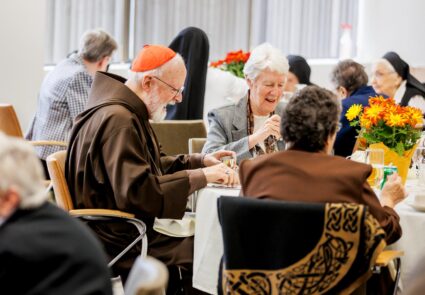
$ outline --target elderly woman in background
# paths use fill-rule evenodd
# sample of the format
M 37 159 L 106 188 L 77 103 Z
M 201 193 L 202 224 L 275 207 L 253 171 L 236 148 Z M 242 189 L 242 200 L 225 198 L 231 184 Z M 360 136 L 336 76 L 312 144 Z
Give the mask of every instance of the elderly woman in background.
M 207 140 L 202 152 L 207 153 L 222 149 L 236 151 L 238 164 L 243 159 L 254 157 L 258 155 L 272 153 L 284 149 L 284 142 L 280 140 L 279 128 L 280 124 L 280 114 L 282 107 L 279 103 L 281 99 L 288 72 L 288 63 L 286 58 L 279 49 L 273 47 L 266 43 L 254 48 L 244 68 L 244 72 L 249 89 L 248 94 L 235 105 L 226 106 L 213 110 L 208 114 L 209 128 Z
M 341 109 L 340 103 L 330 91 L 314 86 L 308 86 L 296 93 L 291 99 L 282 114 L 281 131 L 283 138 L 289 145 L 289 150 L 259 157 L 250 161 L 243 161 L 240 166 L 240 179 L 244 195 L 256 198 L 268 198 L 280 200 L 308 202 L 358 203 L 367 205 L 371 214 L 377 219 L 387 234 L 386 239 L 388 243 L 396 242 L 401 235 L 401 228 L 399 222 L 399 217 L 393 208 L 399 202 L 406 196 L 399 176 L 395 174 L 390 177 L 383 189 L 379 200 L 366 180 L 372 171 L 372 166 L 331 155 L 333 145 L 338 127 Z
M 415 77 L 410 74 L 409 66 L 396 52 L 388 52 L 383 57 L 374 64 L 372 71 L 372 86 L 376 92 L 394 98 L 396 102 L 403 106 L 407 106 L 407 105 L 421 109 L 424 114 L 425 112 L 425 86 L 420 83 Z
M 289 64 L 289 70 L 287 82 L 283 91 L 293 93 L 297 90 L 305 86 L 313 85 L 310 80 L 311 69 L 304 57 L 297 55 L 288 55 L 287 57 Z

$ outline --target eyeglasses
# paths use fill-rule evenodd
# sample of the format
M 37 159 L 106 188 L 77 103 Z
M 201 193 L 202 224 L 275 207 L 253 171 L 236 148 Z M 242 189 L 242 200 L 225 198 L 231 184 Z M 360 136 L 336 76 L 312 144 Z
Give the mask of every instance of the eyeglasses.
M 184 90 L 184 86 L 183 86 L 179 89 L 176 88 L 166 82 L 155 76 L 151 76 L 154 78 L 158 80 L 163 83 L 169 87 L 174 91 L 176 92 L 176 93 L 173 98 L 181 94 Z

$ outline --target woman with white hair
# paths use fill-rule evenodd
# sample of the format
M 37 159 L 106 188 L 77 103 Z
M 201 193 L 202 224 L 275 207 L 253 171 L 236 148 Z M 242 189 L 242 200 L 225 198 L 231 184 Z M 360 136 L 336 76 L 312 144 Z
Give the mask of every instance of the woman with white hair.
M 204 154 L 222 149 L 235 151 L 237 155 L 238 164 L 242 159 L 251 158 L 261 154 L 271 153 L 284 149 L 284 143 L 281 139 L 279 130 L 280 122 L 280 114 L 283 104 L 279 104 L 287 78 L 289 66 L 285 55 L 278 49 L 267 43 L 263 43 L 254 49 L 244 67 L 245 78 L 249 87 L 248 94 L 235 105 L 226 106 L 213 110 L 208 114 L 209 130 L 206 143 L 203 149 Z
M 410 74 L 409 66 L 396 52 L 388 52 L 379 60 L 374 65 L 372 71 L 372 86 L 376 92 L 394 98 L 397 103 L 403 106 L 407 106 L 407 105 L 421 109 L 424 114 L 425 112 L 425 86 L 418 81 L 415 77 Z

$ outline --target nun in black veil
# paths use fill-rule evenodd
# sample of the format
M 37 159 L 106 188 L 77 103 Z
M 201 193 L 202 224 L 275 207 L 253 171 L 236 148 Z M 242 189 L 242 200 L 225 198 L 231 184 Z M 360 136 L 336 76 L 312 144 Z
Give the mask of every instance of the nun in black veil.
M 195 27 L 188 27 L 181 31 L 174 39 L 168 47 L 181 55 L 184 59 L 187 71 L 187 75 L 185 83 L 185 88 L 183 92 L 183 98 L 181 103 L 167 106 L 167 114 L 166 119 L 171 120 L 188 120 L 203 119 L 203 113 L 206 79 L 209 55 L 209 42 L 206 33 L 200 29 Z
M 289 70 L 287 82 L 285 85 L 284 91 L 293 93 L 301 88 L 305 86 L 309 86 L 314 85 L 310 80 L 311 69 L 304 57 L 297 55 L 288 55 L 287 57 L 289 65 Z
M 372 80 L 371 82 L 374 89 L 377 93 L 387 95 L 385 96 L 393 97 L 397 103 L 403 106 L 412 106 L 421 109 L 423 114 L 425 111 L 425 86 L 418 81 L 415 77 L 410 74 L 409 66 L 396 52 L 388 52 L 379 60 L 373 65 L 372 72 Z

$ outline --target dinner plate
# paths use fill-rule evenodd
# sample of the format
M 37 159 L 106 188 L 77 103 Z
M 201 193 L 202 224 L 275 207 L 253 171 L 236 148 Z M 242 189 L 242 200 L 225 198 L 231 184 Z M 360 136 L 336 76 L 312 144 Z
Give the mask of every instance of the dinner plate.
M 211 183 L 207 184 L 207 187 L 214 188 L 233 189 L 239 189 L 240 191 L 241 187 L 240 185 L 234 186 L 229 186 L 222 184 L 214 183 Z
M 420 205 L 415 203 L 411 201 L 408 201 L 407 204 L 417 210 L 423 212 L 425 212 L 425 205 Z

